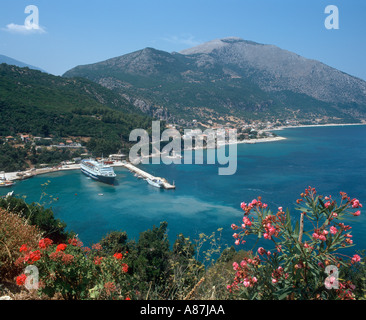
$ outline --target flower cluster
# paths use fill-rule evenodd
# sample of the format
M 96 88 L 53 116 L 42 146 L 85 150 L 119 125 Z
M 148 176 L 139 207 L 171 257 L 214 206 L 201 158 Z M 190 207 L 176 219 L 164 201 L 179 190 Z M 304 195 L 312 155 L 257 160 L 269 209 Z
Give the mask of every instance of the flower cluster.
M 129 271 L 129 266 L 126 259 L 128 252 L 123 253 L 117 252 L 112 255 L 104 251 L 100 244 L 95 245 L 91 248 L 84 248 L 82 242 L 76 238 L 71 238 L 65 243 L 53 244 L 52 240 L 45 238 L 39 241 L 38 246 L 35 250 L 26 244 L 21 245 L 19 250 L 22 255 L 17 262 L 19 265 L 26 264 L 35 264 L 38 269 L 39 275 L 39 290 L 51 297 L 58 291 L 66 299 L 70 299 L 89 298 L 94 299 L 98 298 L 119 299 L 126 297 L 131 298 L 131 291 L 128 285 Z M 16 283 L 20 286 L 24 286 L 28 277 L 24 274 L 20 274 L 16 279 Z
M 49 256 L 51 260 L 61 262 L 65 265 L 68 265 L 72 263 L 74 259 L 74 257 L 72 254 L 68 254 L 63 251 L 59 251 L 55 250 L 57 251 L 51 253 Z
M 241 202 L 241 207 L 245 213 L 246 214 L 248 215 L 252 209 L 256 208 L 259 209 L 263 208 L 264 209 L 268 207 L 268 205 L 264 203 L 262 203 L 261 198 L 262 197 L 258 197 L 258 199 L 254 199 L 250 202 L 252 203 L 247 204 L 243 202 L 242 204 Z
M 312 296 L 313 292 L 327 290 L 325 280 L 328 279 L 326 266 L 347 267 L 361 262 L 361 257 L 356 254 L 349 258 L 348 263 L 344 258 L 344 254 L 340 256 L 336 250 L 346 247 L 350 247 L 353 243 L 350 226 L 340 222 L 345 216 L 360 217 L 362 205 L 358 199 L 349 197 L 345 192 L 340 192 L 341 200 L 340 205 L 331 195 L 324 197 L 317 194 L 317 189 L 308 186 L 296 202 L 299 206 L 295 208 L 301 212 L 300 224 L 294 224 L 289 213 L 285 213 L 280 206 L 276 214 L 272 213 L 259 197 L 248 203 L 241 203 L 241 207 L 244 212 L 243 223 L 239 226 L 232 223 L 231 228 L 235 231 L 233 235 L 236 245 L 247 243 L 244 238 L 253 234 L 259 239 L 271 240 L 276 250 L 272 255 L 270 250 L 259 247 L 255 256 L 250 259 L 245 259 L 240 263 L 234 262 L 233 267 L 235 274 L 233 283 L 226 288 L 232 293 L 239 292 L 247 299 L 251 299 L 259 294 L 261 298 L 268 297 L 284 298 L 288 297 L 302 299 L 322 298 L 328 296 L 328 292 L 323 295 Z M 349 281 L 342 284 L 336 294 L 339 299 L 352 299 L 353 284 Z M 324 281 L 319 281 L 320 276 L 324 276 Z M 307 235 L 310 239 L 303 242 Z M 339 280 L 332 276 L 334 281 Z M 255 287 L 255 290 L 247 290 Z
M 28 244 L 24 244 L 20 247 L 19 252 L 23 253 L 23 256 L 20 257 L 16 260 L 15 265 L 18 266 L 23 264 L 27 264 L 31 265 L 41 259 L 41 251 L 39 250 L 31 251 L 33 250 L 26 245 Z
M 233 270 L 236 271 L 233 283 L 231 285 L 227 285 L 227 289 L 231 292 L 235 290 L 239 290 L 242 284 L 245 288 L 253 288 L 258 281 L 257 277 L 254 275 L 257 268 L 261 262 L 258 256 L 254 258 L 244 258 L 239 264 L 236 262 L 233 263 Z
M 273 284 L 275 284 L 279 282 L 282 279 L 286 280 L 289 276 L 289 273 L 285 273 L 283 267 L 279 266 L 278 268 L 273 271 L 271 275 L 272 279 L 271 280 Z

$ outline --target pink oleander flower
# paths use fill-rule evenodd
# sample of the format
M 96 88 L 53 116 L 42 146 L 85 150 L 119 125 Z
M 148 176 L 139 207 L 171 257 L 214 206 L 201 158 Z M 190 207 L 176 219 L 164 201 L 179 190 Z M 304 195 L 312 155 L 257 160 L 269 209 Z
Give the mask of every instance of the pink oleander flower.
M 361 212 L 362 211 L 357 210 L 359 211 L 354 212 L 353 215 L 354 216 L 360 216 Z
M 357 208 L 362 207 L 362 203 L 361 205 L 359 201 L 360 200 L 355 199 L 351 200 L 352 209 L 353 208 Z
M 352 262 L 355 263 L 360 262 L 361 261 L 361 257 L 359 255 L 355 254 L 352 258 Z
M 250 285 L 250 281 L 249 280 L 245 278 L 243 281 L 243 283 L 245 287 L 249 287 Z
M 235 242 L 235 245 L 239 245 L 240 244 L 240 240 L 238 238 Z
M 272 225 L 268 230 L 270 236 L 274 235 L 276 231 L 276 230 Z
M 234 262 L 233 265 L 233 270 L 237 271 L 239 268 L 239 264 L 236 262 Z
M 337 228 L 336 229 L 333 225 L 330 229 L 331 234 L 335 235 L 338 231 Z
M 331 207 L 331 202 L 329 201 L 324 204 L 324 205 L 327 209 L 330 205 Z
M 275 284 L 279 281 L 278 280 L 274 278 L 272 278 L 272 283 Z
M 248 217 L 244 216 L 243 219 L 243 223 L 247 226 L 251 226 L 252 224 L 252 223 Z
M 248 205 L 244 202 L 242 202 L 241 205 L 240 205 L 243 210 L 245 210 L 245 209 L 247 206 Z

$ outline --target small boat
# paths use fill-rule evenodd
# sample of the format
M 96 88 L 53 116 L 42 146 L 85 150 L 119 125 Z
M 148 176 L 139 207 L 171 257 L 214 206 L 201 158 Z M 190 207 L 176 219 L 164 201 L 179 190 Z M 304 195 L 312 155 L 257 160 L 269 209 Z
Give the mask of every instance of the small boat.
M 154 178 L 154 179 L 147 178 L 146 181 L 151 185 L 158 188 L 162 188 L 163 186 L 163 181 L 158 178 Z
M 103 193 L 99 193 L 98 196 L 104 196 L 104 194 Z
M 9 187 L 15 185 L 15 182 L 6 180 L 0 180 L 0 187 Z

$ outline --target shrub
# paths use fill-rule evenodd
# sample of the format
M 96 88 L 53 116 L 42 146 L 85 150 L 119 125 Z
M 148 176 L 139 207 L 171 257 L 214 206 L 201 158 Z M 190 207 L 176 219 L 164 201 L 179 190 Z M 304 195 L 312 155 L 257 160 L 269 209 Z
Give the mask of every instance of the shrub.
M 124 262 L 125 254 L 118 253 L 104 257 L 98 256 L 102 246 L 96 246 L 91 249 L 83 247 L 83 244 L 78 239 L 69 239 L 69 244 L 63 243 L 58 245 L 54 245 L 52 240 L 46 238 L 41 240 L 37 247 L 30 248 L 22 245 L 23 256 L 18 259 L 17 265 L 27 266 L 32 265 L 37 267 L 39 279 L 39 286 L 38 290 L 39 294 L 44 294 L 52 298 L 56 293 L 60 293 L 65 300 L 88 299 L 129 299 L 133 297 L 133 292 L 131 289 L 130 275 L 128 273 L 128 265 Z M 17 277 L 17 283 L 20 287 L 26 284 L 27 275 L 22 274 Z M 36 277 L 28 275 L 31 279 Z
M 0 208 L 4 208 L 6 210 L 17 214 L 21 217 L 27 220 L 28 224 L 37 226 L 44 235 L 45 236 L 52 239 L 55 242 L 63 242 L 72 235 L 65 231 L 66 224 L 55 218 L 52 209 L 47 209 L 42 206 L 35 203 L 28 204 L 22 199 L 17 198 L 13 197 L 9 197 L 5 198 L 0 198 Z
M 29 246 L 36 246 L 41 237 L 39 229 L 35 226 L 31 226 L 26 223 L 25 219 L 20 217 L 16 214 L 8 212 L 0 208 L 0 279 L 11 279 L 20 272 L 20 267 L 14 267 L 14 263 L 20 256 L 19 248 L 22 244 L 26 244 Z
M 245 236 L 256 235 L 260 241 L 268 242 L 271 249 L 259 247 L 254 257 L 250 258 L 245 258 L 240 262 L 233 262 L 233 268 L 236 272 L 233 282 L 227 288 L 234 296 L 249 299 L 354 299 L 355 285 L 343 277 L 354 264 L 360 263 L 361 257 L 356 254 L 352 257 L 346 257 L 338 252 L 341 248 L 350 248 L 353 244 L 352 236 L 350 231 L 351 227 L 341 222 L 346 218 L 359 216 L 362 205 L 357 199 L 352 199 L 344 192 L 340 192 L 341 200 L 340 205 L 330 196 L 326 197 L 318 196 L 315 188 L 308 187 L 297 201 L 298 206 L 297 210 L 301 211 L 299 222 L 293 225 L 289 211 L 284 212 L 281 206 L 275 214 L 270 211 L 260 197 L 247 204 L 242 202 L 241 206 L 244 211 L 243 223 L 240 227 L 233 224 L 231 229 L 235 230 L 234 236 L 236 245 L 245 243 Z M 306 241 L 302 240 L 306 236 Z

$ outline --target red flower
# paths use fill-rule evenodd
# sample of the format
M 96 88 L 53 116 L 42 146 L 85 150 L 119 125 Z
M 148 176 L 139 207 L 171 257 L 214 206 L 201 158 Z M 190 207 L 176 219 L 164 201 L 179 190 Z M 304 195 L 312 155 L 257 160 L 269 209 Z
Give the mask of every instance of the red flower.
M 83 246 L 83 243 L 79 240 L 76 238 L 72 238 L 74 239 L 69 239 L 68 241 L 70 245 L 81 247 Z
M 98 243 L 97 244 L 93 244 L 92 247 L 93 250 L 102 250 L 102 246 Z
M 23 261 L 27 263 L 32 264 L 37 261 L 41 259 L 41 254 L 39 250 L 36 250 L 38 251 L 30 252 L 24 257 Z
M 39 242 L 39 248 L 42 249 L 47 249 L 51 244 L 52 246 L 53 242 L 51 239 L 45 238 L 43 240 L 42 238 Z
M 29 256 L 30 256 L 30 259 L 32 263 L 33 263 L 41 259 L 41 254 L 39 250 L 33 252 L 31 252 Z
M 56 249 L 56 252 L 63 251 L 67 248 L 67 245 L 65 244 L 59 244 Z
M 126 273 L 128 272 L 128 268 L 129 268 L 127 264 L 123 263 L 122 266 L 122 270 L 125 274 Z
M 94 258 L 94 264 L 96 265 L 100 265 L 103 259 L 103 257 L 100 257 L 98 256 Z
M 72 262 L 74 258 L 74 256 L 70 254 L 66 254 L 62 252 L 63 256 L 62 254 L 62 262 L 66 265 L 72 263 Z
M 104 284 L 104 288 L 106 289 L 106 293 L 109 295 L 110 295 L 115 292 L 117 291 L 117 289 L 114 283 L 112 282 L 108 282 Z
M 18 286 L 22 286 L 24 285 L 27 278 L 28 277 L 24 274 L 21 275 L 16 278 L 16 282 Z
M 114 256 L 117 260 L 121 260 L 123 257 L 124 256 L 120 253 L 115 253 Z
M 20 247 L 19 252 L 26 252 L 30 250 L 28 249 L 26 244 L 24 244 Z

